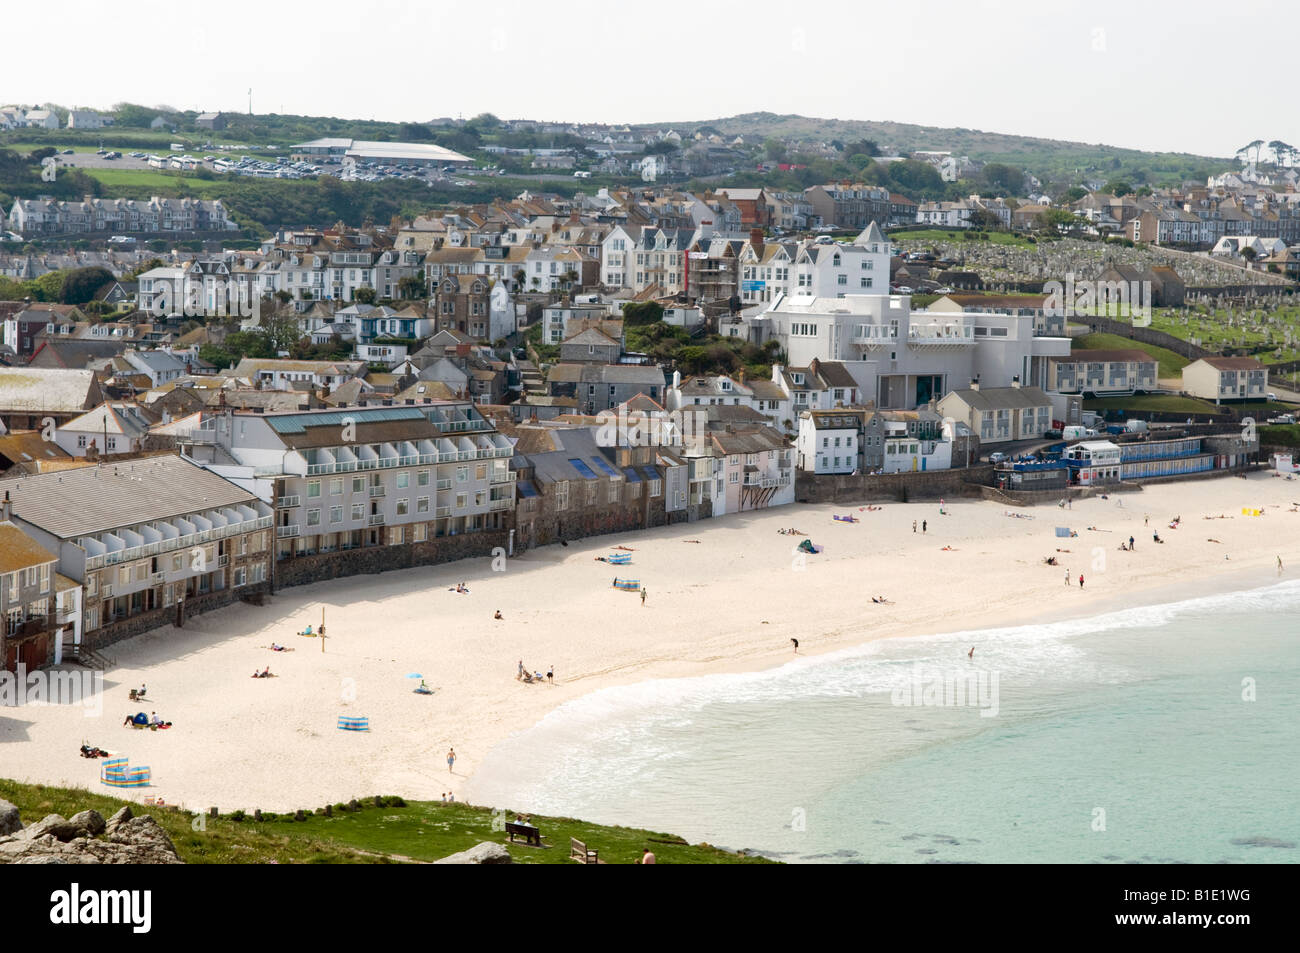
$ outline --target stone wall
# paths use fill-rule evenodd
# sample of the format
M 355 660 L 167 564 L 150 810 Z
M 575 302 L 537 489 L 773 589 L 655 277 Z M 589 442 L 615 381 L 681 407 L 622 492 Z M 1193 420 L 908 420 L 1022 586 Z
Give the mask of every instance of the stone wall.
M 173 624 L 176 619 L 176 605 L 171 605 L 140 613 L 101 627 L 86 634 L 82 647 L 95 650 L 153 629 Z M 188 618 L 246 599 L 252 600 L 259 599 L 270 588 L 269 583 L 257 583 L 235 588 L 228 588 L 184 599 L 184 617 Z
M 589 511 L 569 509 L 557 512 L 546 506 L 533 518 L 520 520 L 518 543 L 521 549 L 596 536 L 634 531 L 649 527 L 667 525 L 670 521 L 662 496 L 651 500 L 648 513 L 644 499 L 604 506 Z M 687 512 L 672 513 L 672 522 L 686 521 Z
M 495 547 L 508 547 L 509 529 L 501 529 L 439 537 L 425 541 L 383 546 L 376 546 L 277 560 L 274 569 L 276 589 L 354 575 L 375 573 L 454 561 L 460 559 L 490 556 Z
M 796 476 L 795 499 L 802 503 L 851 503 L 878 500 L 910 501 L 980 494 L 979 486 L 991 484 L 994 469 L 990 464 L 967 468 L 874 475 L 812 475 L 799 471 Z

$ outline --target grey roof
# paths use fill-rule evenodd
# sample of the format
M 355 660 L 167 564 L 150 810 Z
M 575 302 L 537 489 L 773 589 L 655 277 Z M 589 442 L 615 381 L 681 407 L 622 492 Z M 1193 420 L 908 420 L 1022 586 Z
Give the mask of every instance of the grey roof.
M 949 396 L 955 395 L 970 407 L 981 411 L 1003 409 L 1037 407 L 1050 404 L 1051 400 L 1045 392 L 1037 387 L 1001 387 L 1003 388 L 958 389 L 951 392 Z
M 0 495 L 9 492 L 15 516 L 65 540 L 238 504 L 255 505 L 258 497 L 221 477 L 174 454 L 57 471 L 0 483 Z
M 23 412 L 77 412 L 85 410 L 98 393 L 94 372 L 90 370 L 20 367 L 9 368 L 0 367 L 0 410 Z
M 154 371 L 183 371 L 187 368 L 184 363 L 171 354 L 164 351 L 150 350 L 132 352 L 133 356 L 147 367 Z
M 553 366 L 548 375 L 548 382 L 604 383 L 609 384 L 648 384 L 661 387 L 665 385 L 663 370 L 654 365 L 612 365 L 561 363 Z

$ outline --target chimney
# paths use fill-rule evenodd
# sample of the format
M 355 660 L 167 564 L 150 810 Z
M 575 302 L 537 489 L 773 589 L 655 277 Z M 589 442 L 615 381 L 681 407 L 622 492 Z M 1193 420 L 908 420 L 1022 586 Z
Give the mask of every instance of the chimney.
M 9 491 L 7 489 L 4 494 L 4 498 L 0 505 L 0 523 L 9 522 L 12 515 L 12 508 Z
M 970 384 L 970 390 L 979 392 L 979 381 L 978 377 L 971 379 Z
M 757 227 L 750 230 L 750 242 L 756 254 L 761 258 L 764 247 L 764 238 L 762 229 Z

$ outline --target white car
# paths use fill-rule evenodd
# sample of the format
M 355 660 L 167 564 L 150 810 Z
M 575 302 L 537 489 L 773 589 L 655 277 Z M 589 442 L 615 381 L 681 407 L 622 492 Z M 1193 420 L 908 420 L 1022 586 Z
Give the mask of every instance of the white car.
M 1003 462 L 1007 459 L 1006 453 L 1000 452 L 994 452 L 989 455 L 989 462 L 992 464 L 997 464 Z

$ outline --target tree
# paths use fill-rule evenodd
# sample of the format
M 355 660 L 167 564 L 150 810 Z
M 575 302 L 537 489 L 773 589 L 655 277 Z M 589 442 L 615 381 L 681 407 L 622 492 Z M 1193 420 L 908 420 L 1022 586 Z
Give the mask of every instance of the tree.
M 629 326 L 643 326 L 657 324 L 662 321 L 664 310 L 662 306 L 652 300 L 647 302 L 627 304 L 623 309 L 623 320 Z
M 1039 227 L 1043 230 L 1058 234 L 1064 229 L 1070 229 L 1077 225 L 1077 217 L 1065 209 L 1053 208 L 1040 213 L 1036 220 Z
M 411 300 L 422 298 L 427 294 L 427 287 L 424 279 L 417 276 L 406 276 L 399 281 L 399 294 L 402 299 Z
M 1087 190 L 1079 186 L 1072 186 L 1063 193 L 1062 197 L 1062 201 L 1066 203 L 1073 203 L 1083 198 L 1088 194 Z
M 286 351 L 291 351 L 303 336 L 298 320 L 290 315 L 272 315 L 262 321 L 260 327 L 267 340 L 268 347 L 276 354 Z
M 1132 194 L 1133 190 L 1131 185 L 1127 182 L 1122 180 L 1113 180 L 1105 185 L 1101 191 L 1107 193 L 1117 196 Z
M 984 168 L 982 174 L 984 180 L 991 192 L 995 195 L 1003 196 L 1020 194 L 1024 190 L 1025 176 L 1021 170 L 1009 165 L 1000 163 L 989 163 Z
M 355 289 L 351 298 L 355 302 L 366 304 L 373 304 L 378 296 L 374 288 L 364 286 Z
M 851 156 L 855 154 L 862 154 L 871 157 L 875 157 L 881 154 L 877 143 L 873 140 L 862 139 L 846 145 L 842 151 Z
M 764 142 L 764 150 L 768 160 L 771 162 L 779 164 L 786 162 L 788 153 L 785 145 L 780 139 L 770 138 Z
M 86 267 L 71 270 L 66 273 L 59 296 L 61 302 L 68 304 L 84 304 L 91 301 L 100 288 L 114 280 L 113 274 L 103 267 Z
M 943 194 L 945 185 L 937 169 L 929 163 L 908 159 L 898 162 L 892 163 L 885 167 L 888 179 L 888 183 L 911 197 L 928 200 Z
M 984 230 L 996 230 L 1002 228 L 1002 222 L 996 213 L 984 208 L 977 207 L 970 213 L 969 222 L 972 228 Z
M 1246 261 L 1248 266 L 1256 260 L 1257 256 L 1256 250 L 1253 247 L 1247 246 L 1241 249 L 1240 255 Z

